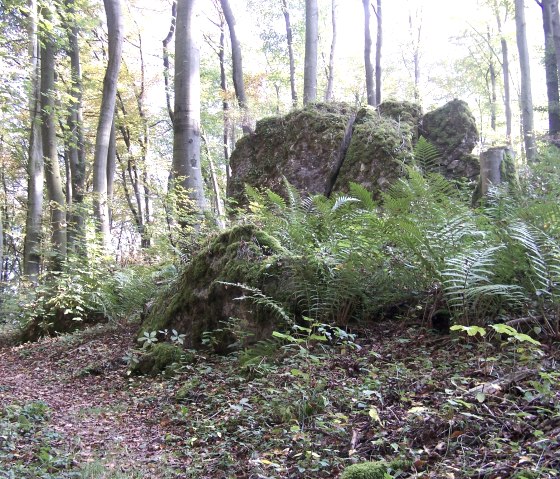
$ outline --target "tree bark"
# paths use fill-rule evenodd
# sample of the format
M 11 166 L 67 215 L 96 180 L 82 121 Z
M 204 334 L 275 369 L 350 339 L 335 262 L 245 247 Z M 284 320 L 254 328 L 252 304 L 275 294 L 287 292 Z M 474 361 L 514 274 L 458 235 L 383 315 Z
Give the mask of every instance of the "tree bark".
M 512 121 L 511 98 L 509 58 L 508 44 L 502 30 L 502 23 L 499 8 L 496 0 L 494 0 L 493 6 L 498 28 L 498 31 L 500 36 L 502 56 L 502 71 L 504 87 L 504 105 L 506 121 L 506 143 L 511 146 L 512 136 Z
M 560 21 L 559 4 L 558 0 L 546 0 L 550 6 L 551 20 L 551 26 L 557 66 L 558 70 L 558 75 L 560 78 Z
M 491 118 L 491 127 L 492 131 L 496 131 L 497 113 L 497 78 L 495 65 L 494 60 L 494 51 L 490 48 L 488 64 L 489 82 L 489 98 Z M 491 39 L 490 28 L 488 25 L 487 33 L 487 37 L 488 45 L 491 45 Z
M 54 255 L 53 270 L 59 271 L 66 257 L 66 226 L 65 197 L 63 192 L 57 148 L 55 98 L 55 40 L 50 31 L 41 31 L 41 38 L 41 124 L 41 128 L 46 181 L 50 208 L 50 219 L 52 246 Z M 43 8 L 44 19 L 50 20 L 51 15 L 47 8 Z
M 78 40 L 79 30 L 73 18 L 75 11 L 74 0 L 65 0 L 66 13 L 70 18 L 64 22 L 68 37 L 68 51 L 71 67 L 71 80 L 69 113 L 67 122 L 70 133 L 68 156 L 71 181 L 68 195 L 72 201 L 69 212 L 68 241 L 68 250 L 76 252 L 85 250 L 85 212 L 83 206 L 83 201 L 85 190 L 85 174 L 86 166 L 83 121 L 82 94 L 83 90 L 80 53 Z
M 222 94 L 223 132 L 222 130 L 223 148 L 224 162 L 227 166 L 229 163 L 229 139 L 230 117 L 230 108 L 227 96 L 227 77 L 225 67 L 225 37 L 224 20 L 222 17 L 220 25 L 220 39 L 218 55 L 220 64 L 220 83 Z
M 224 16 L 227 23 L 230 34 L 232 53 L 232 74 L 234 87 L 238 103 L 242 113 L 242 128 L 244 133 L 247 134 L 251 132 L 251 128 L 248 107 L 248 103 L 245 88 L 243 75 L 242 56 L 241 46 L 236 31 L 236 22 L 228 0 L 220 0 Z
M 535 161 L 536 157 L 536 146 L 534 134 L 533 107 L 531 85 L 530 63 L 527 43 L 525 13 L 524 10 L 524 0 L 515 0 L 516 37 L 519 55 L 521 78 L 521 87 L 520 102 L 522 118 L 523 135 L 524 139 L 526 157 L 529 162 Z
M 171 97 L 170 74 L 169 52 L 168 47 L 169 44 L 173 38 L 176 25 L 176 20 L 177 2 L 173 0 L 172 9 L 171 22 L 169 31 L 166 37 L 163 41 L 163 50 L 164 82 L 167 108 L 171 123 L 173 124 L 174 118 L 173 110 L 171 106 Z
M 480 156 L 480 163 L 481 169 L 480 173 L 481 191 L 482 195 L 486 196 L 490 187 L 499 185 L 503 182 L 509 180 L 506 177 L 508 166 L 503 162 L 506 162 L 508 157 L 512 159 L 514 156 L 514 151 L 507 147 L 495 147 L 483 152 Z M 513 161 L 510 162 L 513 166 Z
M 325 101 L 328 102 L 332 101 L 334 86 L 334 78 L 335 58 L 335 54 L 337 38 L 337 27 L 336 4 L 336 0 L 332 0 L 331 7 L 332 29 L 332 38 L 329 59 L 327 81 L 327 86 L 325 94 Z
M 31 85 L 29 106 L 30 112 L 30 136 L 27 167 L 28 180 L 26 226 L 24 242 L 24 251 L 23 270 L 24 274 L 32 283 L 36 284 L 40 270 L 41 256 L 40 252 L 44 175 L 40 117 L 41 108 L 40 99 L 40 74 L 39 45 L 37 31 L 37 0 L 29 0 L 28 34 L 29 38 L 30 80 Z
M 187 192 L 189 199 L 193 202 L 192 206 L 180 203 L 184 213 L 191 212 L 194 207 L 198 216 L 208 209 L 207 203 L 204 191 L 200 160 L 201 142 L 200 119 L 200 53 L 197 38 L 195 14 L 197 4 L 196 0 L 179 0 L 177 7 L 177 24 L 175 50 L 175 77 L 174 134 L 172 172 L 173 187 L 181 187 Z M 183 226 L 187 223 L 185 217 L 181 217 L 180 222 Z
M 364 58 L 365 72 L 366 86 L 367 102 L 371 107 L 376 105 L 374 77 L 374 67 L 371 60 L 372 39 L 370 25 L 371 21 L 370 0 L 362 0 L 364 12 Z
M 382 99 L 381 95 L 382 85 L 382 67 L 381 63 L 382 55 L 383 33 L 382 16 L 382 0 L 377 0 L 376 19 L 377 17 L 377 32 L 376 51 L 375 74 L 376 82 L 375 80 L 376 90 L 376 104 L 379 105 Z
M 552 19 L 553 15 L 552 10 L 552 0 L 542 0 L 542 2 L 537 2 L 542 9 L 544 40 L 544 60 L 546 79 L 548 106 L 549 134 L 554 136 L 560 132 L 560 101 L 558 75 L 558 71 L 553 34 Z
M 298 98 L 296 85 L 295 78 L 295 62 L 293 48 L 293 35 L 289 11 L 287 7 L 287 0 L 282 0 L 282 9 L 285 21 L 286 33 L 289 60 L 290 82 L 292 105 L 295 109 L 298 104 Z M 333 6 L 335 1 L 333 0 Z
M 122 53 L 122 45 L 124 36 L 120 0 L 104 0 L 108 28 L 109 50 L 109 58 L 103 84 L 103 90 L 101 107 L 97 129 L 93 169 L 93 190 L 94 214 L 97 230 L 101 237 L 103 247 L 107 250 L 110 245 L 110 234 L 109 211 L 107 192 L 108 179 L 107 174 L 107 166 L 117 89 L 117 83 Z
M 318 50 L 318 5 L 317 0 L 305 0 L 306 9 L 305 14 L 305 22 L 306 26 L 305 37 L 305 50 L 304 73 L 304 85 L 303 100 L 304 106 L 317 100 L 317 72 Z

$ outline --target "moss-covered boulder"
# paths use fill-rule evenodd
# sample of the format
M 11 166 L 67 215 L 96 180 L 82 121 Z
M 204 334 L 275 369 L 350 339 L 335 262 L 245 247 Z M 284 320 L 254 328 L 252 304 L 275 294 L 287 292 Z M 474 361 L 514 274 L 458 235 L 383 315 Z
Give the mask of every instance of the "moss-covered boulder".
M 245 293 L 241 288 L 231 285 L 239 283 L 255 287 L 276 298 L 282 298 L 280 282 L 282 276 L 279 267 L 284 250 L 276 239 L 252 226 L 246 225 L 229 230 L 216 237 L 192 259 L 174 284 L 155 302 L 142 323 L 140 335 L 165 329 L 174 329 L 185 336 L 185 348 L 198 348 L 205 344 L 220 352 L 225 352 L 228 346 L 240 339 L 234 332 L 239 331 L 247 342 L 257 341 L 268 337 L 278 325 L 270 313 L 252 302 L 236 300 Z M 205 339 L 205 332 L 210 334 Z
M 475 119 L 465 101 L 455 99 L 443 106 L 423 116 L 419 133 L 440 150 L 442 162 L 442 173 L 449 178 L 467 178 L 473 180 L 477 178 L 480 172 L 479 160 L 472 152 L 478 140 L 478 133 Z
M 139 357 L 137 362 L 133 363 L 129 369 L 132 374 L 157 376 L 159 373 L 171 372 L 178 368 L 181 363 L 183 356 L 183 350 L 178 346 L 168 343 L 156 343 L 149 348 L 146 352 Z
M 91 312 L 79 318 L 74 314 L 68 313 L 63 309 L 55 307 L 46 314 L 38 316 L 28 321 L 21 329 L 17 335 L 17 341 L 22 343 L 36 341 L 43 337 L 69 333 L 97 324 L 108 321 L 102 313 Z
M 423 115 L 422 107 L 418 104 L 406 101 L 388 100 L 382 103 L 377 107 L 380 115 L 387 118 L 391 118 L 399 124 L 406 123 L 413 132 L 415 141 L 418 137 L 418 128 Z
M 385 462 L 378 461 L 380 462 L 365 462 L 348 466 L 343 472 L 340 479 L 384 479 L 387 472 L 387 466 Z
M 402 175 L 402 163 L 412 155 L 412 141 L 416 124 L 414 116 L 409 113 L 403 114 L 403 121 L 398 121 L 390 116 L 386 117 L 380 115 L 379 111 L 370 107 L 365 107 L 358 112 L 353 128 L 353 132 L 349 147 L 335 184 L 335 190 L 344 190 L 350 182 L 359 183 L 377 196 Z M 395 106 L 391 112 L 398 116 L 398 110 Z
M 257 122 L 255 132 L 240 139 L 231 155 L 230 162 L 232 175 L 227 188 L 228 196 L 242 206 L 246 201 L 244 194 L 245 184 L 263 188 L 269 188 L 277 192 L 282 191 L 283 176 L 303 194 L 323 194 L 327 190 L 332 172 L 336 169 L 339 150 L 344 138 L 349 123 L 355 114 L 355 109 L 348 105 L 339 103 L 325 104 L 313 104 L 282 117 L 266 118 Z

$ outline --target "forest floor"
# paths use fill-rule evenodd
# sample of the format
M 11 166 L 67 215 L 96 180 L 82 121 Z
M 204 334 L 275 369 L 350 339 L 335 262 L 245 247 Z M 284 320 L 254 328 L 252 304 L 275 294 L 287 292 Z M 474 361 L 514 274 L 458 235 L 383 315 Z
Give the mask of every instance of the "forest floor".
M 103 325 L 81 332 L 17 346 L 0 345 L 0 478 L 128 478 L 337 478 L 346 465 L 367 460 L 393 460 L 385 478 L 560 478 L 560 353 L 556 343 L 544 342 L 538 347 L 525 343 L 479 342 L 458 334 L 441 336 L 419 326 L 393 320 L 361 330 L 353 343 L 331 346 L 307 343 L 283 346 L 267 341 L 248 352 L 222 356 L 200 354 L 169 377 L 131 377 L 124 356 L 138 346 L 134 339 L 135 324 Z

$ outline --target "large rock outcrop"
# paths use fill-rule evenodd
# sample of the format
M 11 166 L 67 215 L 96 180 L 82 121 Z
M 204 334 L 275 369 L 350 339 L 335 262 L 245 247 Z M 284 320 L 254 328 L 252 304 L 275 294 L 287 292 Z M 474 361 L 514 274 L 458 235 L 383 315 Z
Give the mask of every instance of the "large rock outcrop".
M 348 125 L 355 115 L 355 110 L 347 104 L 313 104 L 303 109 L 294 111 L 285 116 L 268 118 L 258 121 L 254 133 L 240 139 L 231 155 L 230 162 L 232 177 L 228 183 L 227 192 L 229 197 L 241 204 L 245 204 L 244 193 L 245 184 L 262 188 L 269 188 L 275 191 L 281 190 L 284 176 L 296 189 L 305 194 L 324 194 L 333 172 L 337 167 L 340 146 L 343 142 Z
M 431 112 L 425 114 L 420 124 L 420 133 L 440 151 L 442 161 L 441 168 L 442 174 L 448 178 L 467 178 L 474 181 L 480 173 L 480 166 L 478 158 L 471 154 L 478 140 L 478 133 L 475 119 L 466 102 L 456 99 Z
M 228 184 L 228 196 L 241 206 L 245 204 L 245 184 L 282 193 L 283 177 L 304 195 L 321 194 L 329 195 L 333 191 L 344 191 L 350 182 L 356 182 L 369 189 L 376 197 L 402 175 L 402 164 L 412 157 L 413 145 L 421 133 L 441 152 L 441 172 L 449 178 L 477 178 L 479 171 L 478 159 L 471 154 L 478 137 L 474 118 L 464 101 L 456 100 L 424 116 L 419 106 L 411 102 L 386 101 L 376 109 L 368 107 L 357 110 L 346 104 L 314 104 L 292 112 L 285 116 L 264 119 L 258 122 L 255 132 L 240 139 L 231 157 L 232 176 Z

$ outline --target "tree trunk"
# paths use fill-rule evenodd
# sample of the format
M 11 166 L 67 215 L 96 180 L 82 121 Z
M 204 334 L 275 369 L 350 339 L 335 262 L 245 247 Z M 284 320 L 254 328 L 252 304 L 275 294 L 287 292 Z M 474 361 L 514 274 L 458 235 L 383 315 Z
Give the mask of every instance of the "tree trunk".
M 200 159 L 201 144 L 200 117 L 200 53 L 195 30 L 197 23 L 195 18 L 196 0 L 179 0 L 177 8 L 177 24 L 175 50 L 175 79 L 174 132 L 172 174 L 174 182 L 174 187 L 180 186 L 185 190 L 193 204 L 189 206 L 183 202 L 179 207 L 183 209 L 183 213 L 190 213 L 194 207 L 198 216 L 208 209 L 204 191 Z M 181 215 L 180 223 L 186 226 L 186 218 Z
M 416 102 L 420 102 L 420 47 L 422 31 L 422 18 L 418 19 L 418 25 L 415 27 L 412 14 L 409 10 L 409 27 L 411 39 L 411 46 L 413 54 L 413 69 L 414 91 L 414 97 Z M 417 12 L 416 16 L 417 18 L 422 14 Z
M 333 96 L 334 82 L 335 48 L 336 50 L 337 34 L 336 0 L 332 0 L 331 6 L 332 28 L 332 37 L 330 53 L 329 58 L 328 71 L 327 86 L 325 94 L 325 101 L 330 102 Z
M 30 136 L 27 167 L 28 181 L 26 224 L 24 243 L 24 250 L 23 273 L 32 283 L 36 284 L 40 270 L 41 257 L 40 252 L 44 176 L 40 116 L 41 107 L 40 100 L 39 45 L 37 33 L 37 0 L 29 0 L 28 34 L 29 38 L 30 82 L 31 88 L 29 105 L 30 111 Z
M 222 93 L 223 133 L 222 131 L 224 163 L 227 165 L 229 164 L 229 138 L 230 118 L 230 114 L 229 112 L 230 108 L 227 96 L 227 78 L 225 68 L 225 40 L 224 21 L 222 17 L 220 27 L 220 41 L 218 54 L 220 65 L 220 82 Z
M 317 0 L 306 0 L 305 22 L 306 26 L 305 37 L 305 50 L 304 73 L 304 87 L 303 100 L 304 106 L 317 100 L 317 72 L 318 50 L 318 7 Z
M 93 188 L 94 214 L 97 230 L 101 237 L 103 248 L 108 249 L 110 245 L 110 234 L 109 213 L 107 197 L 107 187 L 108 183 L 107 172 L 107 164 L 117 91 L 117 82 L 122 53 L 122 45 L 124 36 L 120 0 L 104 0 L 108 28 L 109 50 L 109 58 L 103 84 L 103 91 L 101 107 L 96 137 L 93 170 Z
M 371 20 L 370 4 L 369 0 L 362 0 L 364 12 L 364 59 L 366 83 L 367 103 L 371 106 L 376 106 L 374 79 L 374 68 L 371 59 L 371 54 L 372 42 L 370 26 Z
M 556 58 L 556 62 L 559 74 L 558 75 L 560 78 L 560 21 L 559 4 L 558 0 L 546 0 L 550 7 L 551 21 L 551 25 L 555 54 Z
M 501 40 L 502 62 L 502 71 L 504 87 L 504 105 L 506 121 L 506 143 L 511 146 L 512 136 L 512 121 L 511 98 L 509 59 L 508 44 L 502 30 L 502 23 L 499 8 L 496 0 L 493 1 L 493 6 L 498 28 L 498 30 Z
M 237 100 L 243 116 L 242 121 L 242 128 L 244 133 L 247 134 L 251 132 L 251 128 L 248 107 L 248 103 L 246 95 L 243 75 L 242 58 L 241 46 L 236 31 L 236 22 L 228 0 L 220 0 L 224 16 L 229 28 L 232 52 L 232 62 L 233 82 Z
M 521 108 L 523 133 L 526 155 L 528 162 L 533 162 L 536 158 L 536 146 L 534 134 L 533 107 L 531 85 L 530 63 L 527 43 L 525 14 L 524 9 L 524 0 L 515 0 L 516 37 L 519 55 L 521 78 L 521 83 L 520 104 Z
M 170 72 L 169 53 L 168 46 L 172 39 L 175 31 L 176 23 L 176 18 L 177 2 L 173 0 L 172 8 L 171 25 L 168 33 L 166 37 L 163 41 L 163 50 L 164 82 L 167 108 L 171 123 L 173 124 L 174 120 L 173 111 L 171 105 L 171 96 L 170 75 L 169 70 Z
M 495 147 L 483 152 L 480 157 L 480 183 L 482 196 L 486 196 L 491 186 L 496 186 L 506 181 L 510 181 L 514 173 L 510 170 L 513 164 L 514 151 L 507 147 Z
M 544 59 L 546 79 L 548 106 L 549 135 L 557 135 L 560 131 L 560 98 L 559 93 L 558 70 L 552 26 L 552 4 L 551 0 L 542 0 L 542 2 L 538 2 L 541 7 L 543 20 L 544 42 L 545 49 L 544 52 Z
M 375 99 L 378 106 L 381 102 L 382 76 L 382 68 L 381 64 L 382 54 L 383 32 L 382 25 L 382 0 L 377 0 L 376 19 L 377 17 L 377 30 L 376 53 L 375 73 L 376 95 Z
M 111 228 L 113 216 L 112 208 L 114 192 L 114 180 L 116 168 L 116 137 L 115 116 L 112 122 L 109 141 L 109 147 L 107 153 L 107 168 L 106 172 L 107 184 L 107 201 L 109 220 L 109 228 Z
M 202 141 L 204 142 L 205 152 L 208 160 L 211 179 L 212 189 L 214 194 L 216 222 L 220 229 L 225 229 L 225 213 L 221 197 L 221 194 L 217 176 L 214 164 L 206 138 L 202 135 Z
M 47 188 L 50 207 L 50 219 L 52 238 L 52 246 L 54 255 L 53 270 L 60 270 L 66 257 L 66 226 L 65 197 L 63 191 L 57 149 L 55 99 L 55 40 L 50 32 L 44 30 L 41 35 L 41 100 L 42 105 L 41 112 L 41 129 Z M 50 21 L 50 13 L 46 8 L 42 10 L 45 20 Z
M 74 0 L 65 0 L 66 14 L 70 18 L 65 20 L 65 26 L 68 36 L 68 53 L 71 65 L 71 80 L 69 113 L 67 122 L 70 133 L 68 156 L 71 182 L 68 195 L 72 200 L 72 205 L 69 212 L 68 241 L 68 250 L 73 251 L 85 251 L 85 223 L 83 201 L 85 190 L 85 172 L 86 168 L 83 123 L 82 94 L 83 90 L 79 44 L 78 42 L 79 30 L 73 17 L 75 13 Z
M 289 61 L 290 81 L 292 104 L 293 107 L 296 108 L 298 104 L 298 98 L 295 79 L 295 62 L 293 48 L 293 36 L 289 12 L 287 6 L 287 0 L 282 0 L 282 9 L 285 21 L 288 52 Z M 333 9 L 334 7 L 334 0 L 333 1 Z M 334 30 L 334 24 L 333 27 Z

